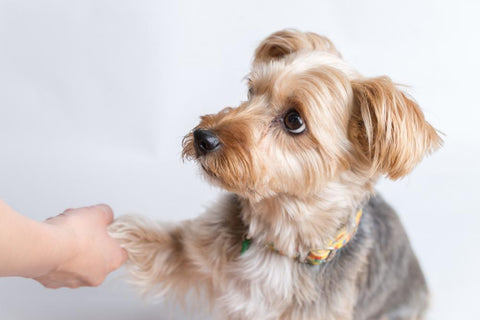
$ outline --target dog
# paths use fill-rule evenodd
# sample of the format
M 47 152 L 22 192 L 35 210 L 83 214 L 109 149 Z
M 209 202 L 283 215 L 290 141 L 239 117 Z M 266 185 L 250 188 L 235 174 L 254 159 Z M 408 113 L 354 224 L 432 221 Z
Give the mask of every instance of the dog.
M 226 108 L 215 114 L 202 116 L 200 123 L 183 139 L 183 158 L 195 160 L 208 181 L 229 192 L 201 217 L 176 224 L 157 223 L 137 216 L 121 216 L 110 228 L 110 233 L 128 252 L 130 273 L 134 283 L 145 290 L 168 296 L 182 297 L 195 288 L 209 301 L 220 319 L 338 319 L 422 319 L 428 306 L 429 294 L 425 279 L 400 220 L 394 211 L 373 189 L 381 175 L 396 180 L 406 175 L 427 155 L 441 146 L 442 141 L 437 131 L 426 121 L 418 104 L 386 76 L 372 78 L 364 77 L 345 62 L 330 40 L 320 35 L 292 30 L 282 30 L 267 37 L 256 49 L 248 79 L 248 99 L 235 108 Z

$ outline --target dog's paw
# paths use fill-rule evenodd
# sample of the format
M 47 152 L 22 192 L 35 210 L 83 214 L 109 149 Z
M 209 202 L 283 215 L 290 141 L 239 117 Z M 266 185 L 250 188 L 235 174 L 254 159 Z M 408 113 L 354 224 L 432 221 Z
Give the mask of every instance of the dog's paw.
M 129 261 L 135 264 L 144 264 L 146 259 L 151 259 L 152 254 L 154 254 L 160 244 L 165 242 L 166 238 L 162 225 L 147 218 L 136 215 L 125 215 L 116 219 L 108 228 L 109 235 L 117 241 L 128 253 Z
M 139 216 L 131 215 L 124 215 L 116 219 L 112 224 L 108 226 L 108 232 L 110 236 L 119 242 L 122 246 L 133 242 L 137 242 L 143 239 L 147 238 L 147 230 L 149 223 L 145 218 Z
M 140 266 L 153 259 L 158 255 L 163 255 L 169 252 L 173 249 L 172 238 L 170 234 L 172 227 L 170 224 L 157 222 L 141 216 L 135 215 L 125 215 L 116 219 L 108 228 L 109 235 L 117 241 L 127 252 L 129 257 L 129 261 Z
M 128 253 L 127 269 L 130 275 L 130 283 L 140 288 L 143 294 L 152 293 L 156 295 L 162 296 L 169 286 L 161 284 L 166 282 L 175 271 L 178 266 L 172 258 L 177 247 L 172 239 L 170 233 L 171 225 L 152 221 L 141 216 L 127 215 L 118 218 L 108 228 L 109 233 Z

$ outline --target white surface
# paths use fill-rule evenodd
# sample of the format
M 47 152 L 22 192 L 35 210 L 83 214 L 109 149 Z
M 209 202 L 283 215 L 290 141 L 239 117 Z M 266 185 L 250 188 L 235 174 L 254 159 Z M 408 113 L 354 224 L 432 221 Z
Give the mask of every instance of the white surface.
M 136 212 L 161 219 L 178 220 L 200 214 L 204 205 L 215 199 L 218 192 L 202 182 L 192 164 L 181 164 L 181 137 L 197 123 L 198 116 L 236 103 L 245 98 L 246 89 L 242 79 L 247 73 L 252 53 L 257 43 L 271 32 L 288 27 L 318 32 L 330 37 L 349 62 L 366 76 L 388 74 L 397 82 L 407 84 L 433 124 L 447 134 L 444 148 L 422 163 L 412 175 L 399 182 L 382 181 L 377 187 L 401 214 L 429 281 L 434 297 L 429 319 L 479 319 L 480 311 L 476 305 L 480 286 L 478 248 L 480 244 L 479 165 L 480 149 L 478 87 L 480 47 L 478 40 L 480 4 L 473 1 L 244 1 L 233 4 L 229 1 L 117 1 L 94 0 L 76 1 L 0 0 L 0 197 L 23 214 L 41 220 L 69 208 L 103 202 L 110 204 L 117 214 Z M 77 319 L 110 320 L 196 319 L 166 305 L 153 305 L 142 301 L 131 288 L 113 276 L 100 288 L 48 290 L 28 279 L 0 279 L 0 320 L 46 319 L 50 320 Z

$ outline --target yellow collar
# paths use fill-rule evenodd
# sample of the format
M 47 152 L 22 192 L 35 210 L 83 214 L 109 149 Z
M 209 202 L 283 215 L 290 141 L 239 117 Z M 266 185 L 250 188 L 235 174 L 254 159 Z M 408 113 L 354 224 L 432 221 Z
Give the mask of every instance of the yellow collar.
M 335 238 L 331 240 L 326 248 L 322 249 L 313 249 L 309 251 L 306 257 L 303 260 L 299 252 L 294 255 L 290 257 L 302 263 L 314 265 L 322 264 L 331 260 L 334 256 L 337 250 L 341 249 L 343 247 L 349 242 L 356 232 L 358 228 L 362 214 L 362 208 L 357 213 L 355 219 L 355 225 L 353 231 L 349 233 L 347 231 L 347 227 L 345 226 L 341 229 Z M 249 244 L 250 246 L 251 239 L 245 239 L 242 244 L 242 253 L 248 250 Z M 269 249 L 281 255 L 288 256 L 276 248 L 273 243 L 266 245 Z

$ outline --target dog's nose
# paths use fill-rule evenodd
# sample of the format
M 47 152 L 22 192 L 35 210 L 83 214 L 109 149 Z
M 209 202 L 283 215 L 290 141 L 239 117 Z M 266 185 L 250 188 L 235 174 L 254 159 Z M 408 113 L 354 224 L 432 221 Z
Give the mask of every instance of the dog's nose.
M 220 148 L 221 144 L 217 136 L 209 130 L 198 129 L 193 132 L 194 138 L 194 142 L 197 152 L 203 155 L 205 155 Z

